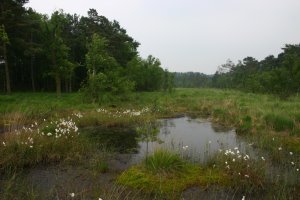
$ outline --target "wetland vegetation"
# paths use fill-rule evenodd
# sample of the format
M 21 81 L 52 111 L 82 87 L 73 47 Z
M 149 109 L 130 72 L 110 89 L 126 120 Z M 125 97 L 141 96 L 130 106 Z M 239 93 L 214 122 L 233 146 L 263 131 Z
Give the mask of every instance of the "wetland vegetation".
M 77 199 L 87 199 L 99 197 L 105 199 L 120 198 L 127 195 L 127 199 L 141 198 L 174 199 L 182 197 L 197 198 L 216 198 L 220 195 L 240 199 L 244 196 L 252 198 L 259 196 L 275 199 L 285 199 L 296 198 L 299 187 L 299 155 L 300 151 L 298 131 L 299 127 L 298 112 L 300 105 L 298 96 L 285 100 L 269 95 L 247 93 L 231 90 L 201 89 L 176 89 L 173 93 L 155 92 L 134 93 L 130 101 L 124 101 L 117 104 L 110 102 L 100 104 L 85 103 L 78 94 L 63 94 L 59 100 L 55 94 L 48 93 L 20 93 L 1 97 L 1 118 L 2 129 L 1 140 L 1 195 L 5 198 L 21 198 L 35 199 L 58 196 L 60 198 L 71 198 L 68 193 L 74 193 Z M 187 123 L 204 123 L 193 119 L 205 119 L 235 129 L 237 136 L 249 149 L 234 143 L 232 147 L 225 146 L 206 155 L 206 161 L 196 158 L 205 154 L 194 144 L 176 142 L 173 146 L 167 142 L 134 164 L 129 161 L 139 150 L 139 143 L 143 146 L 135 129 L 164 118 L 182 117 L 184 114 L 193 118 L 191 122 L 187 118 L 178 118 L 179 121 L 185 119 Z M 63 180 L 50 180 L 55 174 Z M 168 126 L 172 131 L 172 124 Z M 206 140 L 207 146 L 211 142 Z

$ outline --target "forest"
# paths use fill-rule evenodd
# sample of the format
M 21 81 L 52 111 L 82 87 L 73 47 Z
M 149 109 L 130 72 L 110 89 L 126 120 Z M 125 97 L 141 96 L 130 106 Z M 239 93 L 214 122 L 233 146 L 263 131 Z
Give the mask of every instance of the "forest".
M 300 44 L 287 44 L 282 48 L 283 52 L 277 56 L 271 55 L 260 61 L 250 56 L 246 57 L 235 64 L 229 59 L 219 67 L 214 75 L 207 75 L 197 72 L 190 72 L 186 73 L 176 72 L 171 73 L 162 67 L 159 59 L 150 55 L 145 59 L 140 57 L 137 49 L 140 44 L 127 34 L 126 30 L 115 20 L 111 21 L 104 16 L 99 15 L 95 9 L 91 9 L 87 12 L 87 16 L 80 16 L 76 14 L 68 14 L 62 10 L 54 11 L 51 16 L 38 13 L 31 9 L 23 7 L 29 0 L 21 0 L 15 1 L 5 0 L 0 3 L 1 7 L 0 24 L 0 40 L 1 44 L 0 53 L 0 92 L 9 94 L 13 91 L 56 91 L 58 96 L 63 92 L 81 91 L 89 94 L 91 99 L 99 99 L 99 92 L 110 95 L 122 95 L 132 91 L 151 91 L 160 90 L 171 91 L 173 86 L 186 88 L 197 87 L 229 88 L 249 92 L 274 94 L 284 98 L 294 94 L 298 94 L 300 90 Z
M 221 65 L 215 74 L 212 79 L 212 87 L 221 88 L 229 88 L 236 89 L 247 92 L 251 92 L 273 94 L 285 98 L 300 92 L 300 44 L 287 44 L 281 49 L 284 51 L 277 56 L 271 55 L 259 61 L 252 57 L 247 57 L 235 64 L 229 59 L 225 64 Z
M 87 12 L 87 16 L 80 16 L 76 14 L 69 14 L 61 10 L 54 11 L 51 16 L 44 15 L 36 12 L 30 8 L 23 7 L 29 0 L 5 0 L 0 2 L 1 11 L 0 20 L 0 40 L 1 44 L 0 53 L 0 91 L 9 94 L 13 91 L 56 91 L 58 96 L 63 92 L 69 92 L 81 90 L 93 95 L 92 99 L 99 98 L 97 93 L 114 94 L 120 94 L 131 91 L 142 91 L 167 90 L 171 88 L 172 78 L 170 73 L 162 68 L 159 59 L 150 55 L 145 59 L 141 58 L 137 50 L 139 43 L 129 36 L 124 28 L 115 20 L 111 21 L 104 16 L 99 15 L 95 9 L 91 9 Z M 98 91 L 90 93 L 92 90 Z

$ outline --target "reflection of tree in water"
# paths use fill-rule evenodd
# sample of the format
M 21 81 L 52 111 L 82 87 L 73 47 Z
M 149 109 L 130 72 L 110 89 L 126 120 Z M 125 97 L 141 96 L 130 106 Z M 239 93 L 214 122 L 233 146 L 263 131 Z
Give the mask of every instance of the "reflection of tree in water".
M 174 124 L 173 120 L 167 119 L 163 120 L 162 119 L 160 126 L 160 131 L 162 135 L 166 136 L 170 134 L 171 132 L 169 128 L 172 127 L 176 127 L 175 122 Z
M 99 146 L 104 145 L 107 147 L 111 148 L 110 150 L 116 151 L 122 153 L 137 153 L 139 147 L 137 138 L 137 134 L 135 130 L 126 128 L 111 128 L 97 127 L 95 128 L 86 130 L 85 132 L 91 140 L 99 145 Z
M 158 142 L 158 143 L 162 142 L 158 136 L 159 133 L 160 123 L 151 121 L 149 120 L 144 124 L 136 128 L 136 131 L 137 135 L 136 139 L 141 142 L 145 142 L 146 144 L 146 158 L 147 160 L 149 149 L 149 142 L 153 143 L 154 142 Z
M 213 123 L 211 123 L 211 128 L 215 131 L 213 132 L 220 133 L 228 132 L 232 131 L 232 128 L 231 127 L 227 127 L 219 124 Z

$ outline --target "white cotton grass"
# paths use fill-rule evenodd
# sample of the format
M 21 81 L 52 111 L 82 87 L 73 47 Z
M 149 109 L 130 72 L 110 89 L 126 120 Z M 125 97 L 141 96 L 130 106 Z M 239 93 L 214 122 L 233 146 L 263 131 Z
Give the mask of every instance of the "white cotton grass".
M 182 148 L 183 150 L 187 150 L 189 146 L 183 146 Z
M 149 112 L 150 112 L 150 109 L 147 107 L 145 107 L 140 110 L 130 109 L 120 110 L 114 111 L 110 111 L 103 108 L 100 108 L 96 109 L 96 112 L 100 113 L 105 114 L 108 116 L 115 118 L 126 117 L 135 117 L 140 116 Z
M 66 117 L 68 118 L 62 118 L 55 121 L 51 121 L 47 123 L 46 119 L 41 120 L 44 122 L 42 124 L 38 124 L 38 122 L 34 121 L 33 123 L 28 125 L 27 127 L 23 126 L 20 130 L 16 130 L 11 134 L 14 134 L 20 137 L 17 141 L 18 145 L 26 146 L 31 149 L 35 149 L 35 141 L 38 137 L 55 138 L 55 139 L 64 138 L 68 139 L 69 138 L 73 138 L 77 135 L 79 135 L 79 129 L 76 124 L 74 120 L 70 117 Z M 3 147 L 7 147 L 10 143 L 9 141 L 3 141 L 1 142 Z M 77 118 L 81 118 L 83 115 L 80 113 L 74 113 L 73 115 Z

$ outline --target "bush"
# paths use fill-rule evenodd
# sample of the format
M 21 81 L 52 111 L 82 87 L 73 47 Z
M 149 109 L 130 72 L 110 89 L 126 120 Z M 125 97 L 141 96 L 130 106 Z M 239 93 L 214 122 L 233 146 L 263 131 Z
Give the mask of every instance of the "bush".
M 83 96 L 86 101 L 95 103 L 106 102 L 113 100 L 117 98 L 122 98 L 126 97 L 133 91 L 135 84 L 131 81 L 124 77 L 121 77 L 116 73 L 111 72 L 110 74 L 98 73 L 94 75 L 90 75 L 88 79 L 86 84 L 81 88 L 81 91 Z

